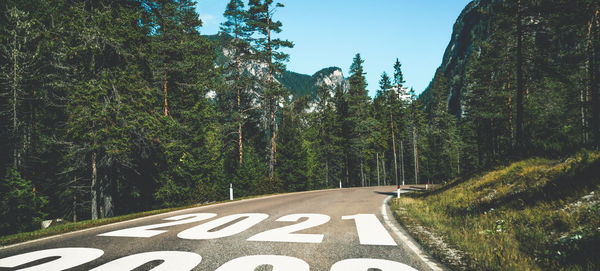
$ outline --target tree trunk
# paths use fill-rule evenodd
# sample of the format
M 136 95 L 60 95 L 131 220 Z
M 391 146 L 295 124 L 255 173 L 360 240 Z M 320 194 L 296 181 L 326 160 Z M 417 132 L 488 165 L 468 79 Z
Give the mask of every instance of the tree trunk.
M 401 165 L 402 181 L 402 185 L 405 185 L 405 179 L 404 166 L 403 149 L 403 142 L 404 141 L 400 140 L 401 157 Z
M 103 200 L 104 206 L 104 212 L 103 217 L 110 217 L 114 216 L 114 208 L 112 199 L 112 195 L 109 193 L 105 193 L 108 191 L 105 191 L 104 198 L 104 202 Z
M 92 152 L 92 166 L 91 187 L 91 216 L 92 220 L 94 220 L 98 219 L 98 215 L 97 194 L 97 171 L 96 160 L 97 156 L 96 152 Z
M 104 182 L 103 178 L 100 178 L 99 187 L 99 193 L 98 202 L 99 200 L 98 206 L 99 212 L 98 210 L 99 216 L 99 218 L 105 218 L 105 209 L 104 200 L 105 196 L 104 191 Z
M 329 174 L 328 159 L 325 159 L 325 172 L 326 170 L 325 179 L 325 188 L 329 187 L 328 186 L 329 180 L 328 181 Z
M 524 142 L 523 119 L 523 90 L 524 86 L 523 79 L 523 71 L 522 40 L 523 33 L 522 32 L 522 21 L 521 0 L 517 0 L 517 65 L 516 69 L 517 75 L 516 108 L 517 112 L 516 123 L 517 136 L 516 137 L 516 143 L 517 153 L 520 157 L 524 155 Z
M 30 151 L 33 145 L 32 137 L 34 134 L 33 130 L 34 130 L 35 109 L 36 109 L 31 101 L 27 101 L 28 109 L 28 116 L 25 121 L 24 125 L 23 136 L 22 148 L 20 152 L 21 156 L 20 160 L 21 165 L 27 165 Z
M 387 176 L 385 166 L 385 152 L 383 152 L 382 166 L 383 172 L 383 181 L 384 185 L 388 185 L 389 183 L 387 181 Z
M 106 174 L 100 180 L 99 189 L 100 187 L 100 195 L 99 200 L 100 198 L 99 210 L 100 208 L 99 214 L 101 218 L 113 217 L 113 209 L 112 194 L 111 187 L 111 183 Z
M 237 100 L 238 122 L 238 140 L 239 160 L 239 164 L 242 165 L 243 161 L 243 144 L 242 123 L 241 97 L 240 75 L 241 73 L 240 66 L 240 52 L 238 51 L 239 47 L 239 42 L 238 35 L 239 27 L 236 15 L 235 22 L 235 36 L 234 40 L 235 44 L 236 64 L 236 80 Z
M 594 15 L 592 25 L 591 49 L 589 58 L 590 64 L 590 81 L 591 103 L 592 116 L 591 117 L 591 126 L 593 138 L 593 147 L 597 150 L 600 146 L 600 101 L 598 83 L 598 59 L 599 49 L 598 47 L 600 42 L 598 41 L 600 32 L 599 29 L 600 25 L 599 18 L 599 11 L 597 5 Z
M 457 151 L 457 175 L 460 176 L 460 151 Z
M 377 174 L 377 185 L 380 186 L 380 178 L 379 163 L 379 157 L 377 152 L 376 154 L 376 158 Z
M 168 81 L 167 76 L 167 72 L 166 63 L 164 63 L 163 72 L 163 79 L 164 85 L 163 89 L 164 93 L 164 116 L 168 116 L 168 106 L 167 89 Z
M 274 168 L 276 147 L 275 142 L 276 137 L 275 126 L 275 122 L 274 109 L 272 109 L 273 105 L 270 105 L 270 122 L 271 136 L 270 141 L 271 149 L 270 147 L 269 166 L 269 174 L 271 181 L 274 177 Z
M 243 139 L 242 128 L 242 124 L 241 120 L 239 120 L 238 125 L 238 139 L 239 159 L 239 164 L 242 165 L 243 161 Z M 240 114 L 240 118 L 241 116 L 240 104 L 239 89 L 238 90 L 238 113 Z
M 77 183 L 77 178 L 75 175 L 73 185 L 74 188 L 73 193 L 73 223 L 76 223 L 77 221 L 77 190 L 78 192 Z
M 509 96 L 508 99 L 507 104 L 508 102 L 508 106 L 509 114 L 508 112 L 509 120 L 510 133 L 511 147 L 513 147 L 514 149 L 515 143 L 515 134 L 513 122 L 513 111 L 512 100 L 512 96 Z M 509 86 L 510 88 L 510 84 L 509 82 Z
M 275 97 L 269 97 L 270 120 L 271 136 L 270 142 L 271 148 L 270 147 L 269 166 L 269 175 L 272 180 L 274 176 L 275 157 L 276 149 L 276 138 L 275 111 L 276 104 Z M 267 29 L 267 41 L 266 45 L 269 71 L 268 84 L 269 82 L 269 88 L 271 88 L 273 83 L 273 74 L 272 53 L 270 29 L 270 25 L 271 21 L 269 10 L 269 5 L 266 5 Z
M 589 129 L 588 125 L 587 114 L 588 98 L 590 90 L 591 84 L 585 84 L 586 86 L 581 89 L 580 96 L 580 107 L 582 135 L 582 145 L 588 145 L 588 129 Z M 588 21 L 587 38 L 587 51 L 588 57 L 586 63 L 585 70 L 586 68 L 586 74 L 591 75 L 590 71 L 591 67 L 591 59 L 590 57 L 592 49 L 592 41 L 591 37 L 592 29 L 592 21 Z
M 267 53 L 269 69 L 269 83 L 273 83 L 273 74 L 272 55 L 271 39 L 270 30 L 270 25 L 271 21 L 269 9 L 269 5 L 267 3 L 266 8 L 267 28 Z
M 17 90 L 18 86 L 18 74 L 17 51 L 17 32 L 15 29 L 13 36 L 13 41 L 12 56 L 13 60 L 12 67 L 12 85 L 11 85 L 13 97 L 12 115 L 13 119 L 12 135 L 15 142 L 12 143 L 13 147 L 13 164 L 14 170 L 19 171 L 19 148 L 16 140 L 18 136 L 18 121 L 17 114 L 18 92 Z
M 365 183 L 364 170 L 363 158 L 361 157 L 360 169 L 361 171 L 361 186 L 364 187 L 365 187 Z
M 580 94 L 580 108 L 581 126 L 582 130 L 581 131 L 581 135 L 582 145 L 586 145 L 587 143 L 587 138 L 586 134 L 587 134 L 586 120 L 586 116 L 585 112 L 586 104 L 585 97 L 587 93 L 587 87 L 581 89 Z
M 394 125 L 392 112 L 391 107 L 389 112 L 390 120 L 391 131 L 393 147 L 394 169 L 394 173 L 396 184 L 397 185 L 399 185 L 398 179 L 397 164 L 397 158 L 395 144 L 395 140 Z
M 418 184 L 419 166 L 418 152 L 417 143 L 417 137 L 416 128 L 413 124 L 413 146 L 414 162 L 415 180 L 415 184 Z
M 510 140 L 511 148 L 514 148 L 515 145 L 514 140 L 515 135 L 513 124 L 513 111 L 512 98 L 511 91 L 510 70 L 507 74 L 506 81 L 507 81 L 506 86 L 506 91 L 508 94 L 507 100 L 508 114 L 509 125 L 510 135 Z M 507 63 L 509 63 L 510 59 L 508 54 L 507 53 L 506 59 Z
M 350 187 L 349 184 L 349 167 L 348 158 L 349 157 L 345 156 L 345 173 L 346 187 Z

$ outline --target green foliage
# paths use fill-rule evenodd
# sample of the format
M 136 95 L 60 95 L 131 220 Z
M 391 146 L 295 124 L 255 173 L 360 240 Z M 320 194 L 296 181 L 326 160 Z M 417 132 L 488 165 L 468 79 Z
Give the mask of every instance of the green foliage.
M 390 184 L 397 179 L 411 183 L 451 181 L 463 175 L 509 162 L 516 157 L 515 138 L 515 1 L 484 1 L 477 7 L 472 32 L 458 38 L 465 55 L 463 71 L 458 75 L 448 70 L 453 64 L 439 68 L 427 91 L 417 99 L 413 89 L 408 94 L 399 58 L 393 63 L 393 74 L 383 74 L 375 98 L 368 97 L 363 58 L 358 54 L 354 57 L 347 82 L 334 87 L 316 84 L 339 68 L 329 67 L 309 76 L 284 70 L 289 56 L 281 51 L 294 43 L 279 38 L 283 24 L 274 17 L 283 6 L 271 0 L 228 0 L 221 34 L 209 37 L 200 36 L 201 23 L 193 1 L 88 1 L 8 0 L 0 6 L 0 63 L 0 113 L 0 149 L 9 151 L 0 158 L 0 176 L 10 176 L 4 181 L 1 197 L 32 197 L 25 192 L 36 186 L 37 203 L 24 206 L 32 220 L 21 219 L 19 231 L 32 228 L 42 216 L 84 219 L 122 214 L 143 210 L 227 199 L 230 182 L 239 196 L 334 187 L 340 182 L 345 187 Z M 526 31 L 523 41 L 525 88 L 525 136 L 529 139 L 526 155 L 563 156 L 585 146 L 593 148 L 598 137 L 598 51 L 600 27 L 592 18 L 596 9 L 589 0 L 569 1 L 525 1 Z M 499 239 L 514 222 L 501 217 L 485 227 Z M 520 178 L 520 167 L 500 178 L 505 185 L 515 185 L 514 179 L 529 185 L 535 182 L 534 177 Z M 570 231 L 574 221 L 557 214 L 547 221 Z M 586 246 L 575 239 L 558 243 L 556 251 Z M 17 205 L 4 200 L 3 211 L 16 212 Z M 595 222 L 593 206 L 587 215 L 582 213 L 580 219 Z M 454 211 L 476 212 L 474 204 Z M 256 75 L 244 68 L 249 65 L 260 67 Z M 575 233 L 595 240 L 594 234 Z
M 308 155 L 303 143 L 302 135 L 300 130 L 298 118 L 293 111 L 293 104 L 292 107 L 284 113 L 281 122 L 281 126 L 278 137 L 279 144 L 277 154 L 277 161 L 276 176 L 282 181 L 285 191 L 305 191 L 310 187 L 308 183 L 308 168 L 307 161 Z
M 351 173 L 347 181 L 349 186 L 365 186 L 364 162 L 368 136 L 366 133 L 370 122 L 369 115 L 370 99 L 367 94 L 367 84 L 363 65 L 364 61 L 360 54 L 356 54 L 350 67 L 349 88 L 348 93 L 344 97 L 347 108 L 347 114 L 342 116 L 344 140 L 343 144 L 347 170 Z
M 433 84 L 430 88 L 433 98 L 429 105 L 428 111 L 428 121 L 425 133 L 426 133 L 427 148 L 423 150 L 423 154 L 426 159 L 426 166 L 424 175 L 438 183 L 456 178 L 460 173 L 460 156 L 463 147 L 461 137 L 457 125 L 457 121 L 455 117 L 448 113 L 447 108 L 448 84 L 440 69 L 438 69 Z
M 258 154 L 251 145 L 245 148 L 244 156 L 244 162 L 235 172 L 235 176 L 232 176 L 232 182 L 237 195 L 241 196 L 258 195 L 258 189 L 257 187 L 260 181 L 266 176 L 268 170 L 263 160 L 258 156 Z M 277 192 L 277 189 L 265 189 L 272 193 Z
M 291 90 L 291 94 L 295 96 L 312 96 L 316 95 L 315 84 L 314 79 L 313 81 L 314 76 L 312 77 L 308 75 L 301 74 L 289 71 L 286 71 L 276 76 L 277 80 L 283 84 L 287 88 Z
M 3 235 L 26 231 L 30 231 L 38 228 L 45 215 L 42 211 L 45 206 L 48 202 L 45 196 L 39 195 L 30 180 L 23 179 L 16 170 L 9 168 L 5 176 L 0 182 L 0 190 L 2 197 L 0 200 L 0 217 L 3 217 L 0 221 L 0 234 Z
M 255 55 L 257 59 L 261 59 L 269 65 L 269 72 L 271 77 L 276 72 L 283 72 L 285 68 L 284 62 L 288 61 L 290 56 L 280 51 L 281 48 L 291 48 L 294 46 L 291 41 L 278 39 L 273 35 L 281 32 L 283 24 L 279 21 L 273 19 L 276 9 L 284 7 L 282 3 L 276 3 L 272 0 L 249 0 L 248 20 L 246 23 L 251 30 L 260 35 L 252 40 L 254 47 L 258 49 Z

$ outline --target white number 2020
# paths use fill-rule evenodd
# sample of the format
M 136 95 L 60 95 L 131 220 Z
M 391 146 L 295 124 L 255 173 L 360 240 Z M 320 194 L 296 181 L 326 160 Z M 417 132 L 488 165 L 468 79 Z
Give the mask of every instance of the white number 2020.
M 59 271 L 68 269 L 91 262 L 105 254 L 102 250 L 91 248 L 56 248 L 26 253 L 0 259 L 0 268 L 13 268 L 40 260 L 58 257 L 58 259 L 17 270 L 18 271 Z M 190 271 L 201 263 L 202 257 L 196 253 L 176 251 L 157 251 L 153 252 L 146 252 L 127 256 L 108 262 L 89 271 L 130 271 L 151 262 L 162 261 L 159 265 L 151 269 L 151 271 Z M 274 255 L 253 255 L 234 259 L 220 266 L 216 271 L 252 271 L 263 265 L 271 266 L 273 271 L 306 271 L 311 270 L 307 262 L 294 257 Z M 384 271 L 417 271 L 413 268 L 395 261 L 363 258 L 342 260 L 334 264 L 329 271 L 367 271 L 373 269 Z

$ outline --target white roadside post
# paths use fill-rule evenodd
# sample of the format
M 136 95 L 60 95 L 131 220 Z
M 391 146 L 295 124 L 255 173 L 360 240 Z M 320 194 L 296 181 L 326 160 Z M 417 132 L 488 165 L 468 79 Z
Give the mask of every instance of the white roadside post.
M 340 179 L 339 183 L 339 187 L 341 190 L 342 186 L 342 183 Z
M 398 186 L 397 189 L 397 198 L 400 198 L 400 186 Z
M 230 198 L 231 202 L 233 199 L 233 190 L 231 182 L 230 184 L 229 192 Z

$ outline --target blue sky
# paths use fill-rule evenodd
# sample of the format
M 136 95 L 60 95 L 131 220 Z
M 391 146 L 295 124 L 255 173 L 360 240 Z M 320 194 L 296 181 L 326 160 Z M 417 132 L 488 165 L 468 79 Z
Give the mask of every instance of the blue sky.
M 442 59 L 444 51 L 450 40 L 453 25 L 462 10 L 471 0 L 279 0 L 286 6 L 278 10 L 275 18 L 283 22 L 283 31 L 278 37 L 294 42 L 295 47 L 285 51 L 291 55 L 287 66 L 288 70 L 311 75 L 321 69 L 332 66 L 341 67 L 346 77 L 355 53 L 360 53 L 365 62 L 365 68 L 370 96 L 375 93 L 381 73 L 385 71 L 390 75 L 393 71 L 392 65 L 398 57 L 402 65 L 407 87 L 414 87 L 418 94 L 427 87 Z M 198 0 L 197 9 L 205 25 L 200 29 L 202 34 L 214 34 L 218 32 L 220 23 L 224 20 L 222 15 L 228 0 Z

